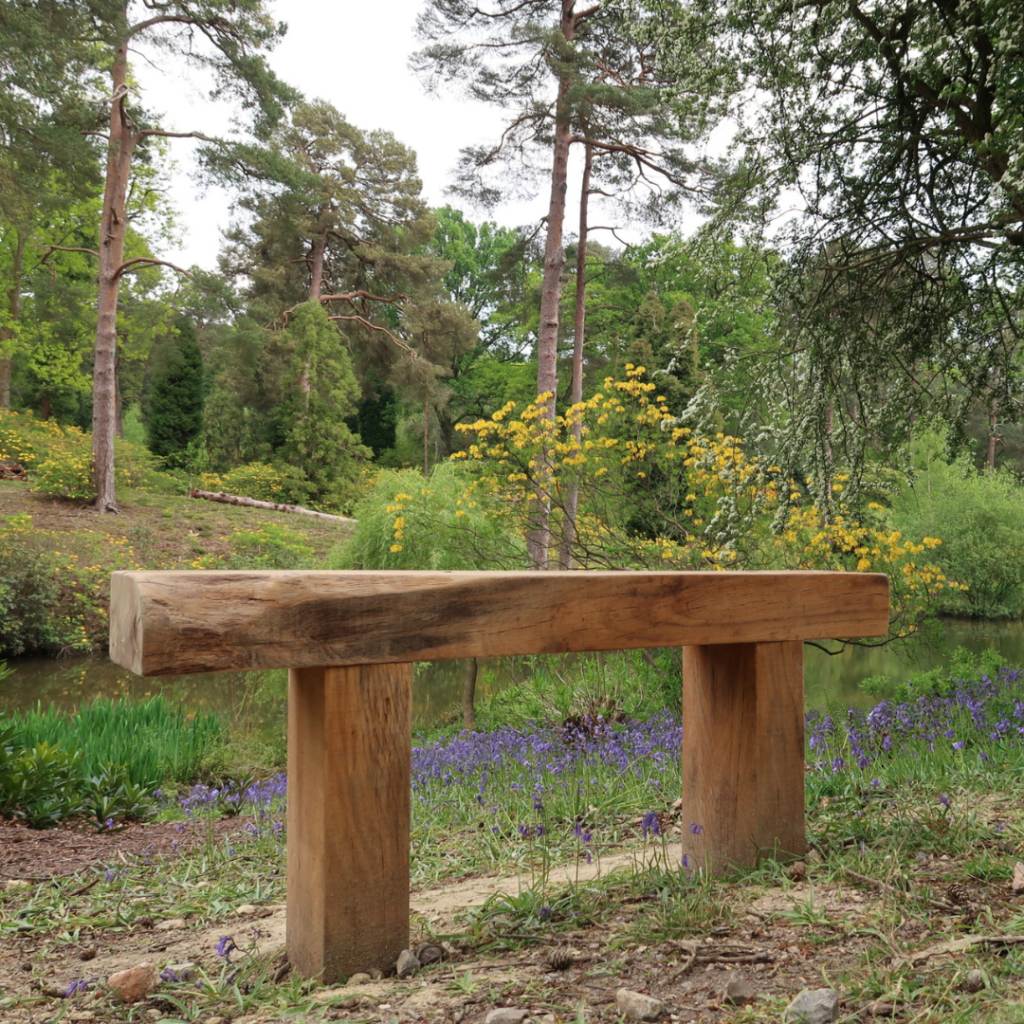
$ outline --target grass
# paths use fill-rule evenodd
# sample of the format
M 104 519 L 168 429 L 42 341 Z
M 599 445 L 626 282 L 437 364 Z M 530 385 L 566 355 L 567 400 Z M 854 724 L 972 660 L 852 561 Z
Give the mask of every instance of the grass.
M 690 825 L 677 817 L 679 722 L 667 716 L 566 730 L 557 725 L 417 741 L 414 762 L 412 874 L 416 887 L 485 872 L 525 871 L 530 883 L 494 895 L 441 930 L 426 919 L 418 923 L 424 934 L 463 949 L 462 959 L 432 967 L 410 986 L 391 983 L 377 1001 L 397 1003 L 429 981 L 455 1006 L 523 1005 L 561 1020 L 618 1020 L 614 1004 L 599 1001 L 618 986 L 648 989 L 694 1019 L 749 1024 L 776 1022 L 799 987 L 836 987 L 844 999 L 841 1019 L 851 1021 L 874 1004 L 893 1005 L 901 1022 L 1010 1022 L 1024 1019 L 1015 995 L 1024 979 L 1024 947 L 1010 942 L 912 958 L 965 935 L 1024 936 L 1024 908 L 1008 887 L 1017 859 L 1024 859 L 1024 806 L 1020 800 L 1024 682 L 1016 670 L 948 679 L 867 712 L 811 712 L 808 725 L 807 826 L 813 853 L 804 873 L 770 860 L 728 879 L 710 879 L 674 861 L 672 841 Z M 84 892 L 82 878 L 62 879 L 0 894 L 0 942 L 35 943 L 25 959 L 42 978 L 62 950 L 82 941 L 127 941 L 154 919 L 187 918 L 189 932 L 205 942 L 188 977 L 169 978 L 146 1008 L 183 1022 L 258 1012 L 310 1019 L 379 1019 L 385 1011 L 347 1006 L 357 997 L 281 976 L 282 962 L 253 950 L 251 923 L 230 916 L 241 902 L 263 907 L 284 900 L 284 779 L 189 787 L 168 800 L 159 813 L 189 829 L 211 827 L 205 844 L 167 859 L 110 864 Z M 564 867 L 644 844 L 653 866 L 566 884 Z M 719 992 L 733 969 L 752 977 L 765 997 L 747 1008 L 722 1005 Z M 576 949 L 580 962 L 563 976 L 532 967 L 548 948 L 566 943 Z M 239 835 L 220 841 L 211 824 L 229 814 L 239 819 Z M 0 1009 L 30 1011 L 34 997 L 6 993 Z M 964 907 L 950 903 L 949 884 L 962 884 L 971 896 Z M 102 995 L 89 1009 L 101 1016 L 120 1012 Z M 981 991 L 965 988 L 969 970 L 984 972 Z M 228 936 L 228 957 L 213 948 Z M 84 963 L 80 978 L 98 988 Z
M 42 743 L 54 744 L 65 750 L 81 751 L 81 768 L 86 775 L 99 775 L 106 765 L 122 765 L 131 783 L 154 789 L 162 785 L 188 782 L 209 769 L 211 758 L 224 740 L 222 723 L 217 716 L 201 712 L 188 716 L 180 706 L 174 706 L 159 695 L 142 701 L 116 701 L 101 697 L 81 706 L 73 713 L 58 710 L 54 706 L 7 714 L 2 717 L 16 732 L 20 746 L 34 747 Z

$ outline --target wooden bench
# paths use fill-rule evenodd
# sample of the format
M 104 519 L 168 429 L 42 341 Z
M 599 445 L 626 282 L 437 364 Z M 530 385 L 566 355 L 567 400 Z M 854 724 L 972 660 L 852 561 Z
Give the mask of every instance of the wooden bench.
M 287 890 L 288 950 L 295 970 L 330 982 L 355 971 L 390 967 L 408 941 L 412 663 L 421 660 L 684 646 L 683 822 L 702 826 L 683 833 L 689 862 L 716 871 L 755 864 L 759 856 L 798 856 L 805 853 L 803 641 L 809 638 L 880 636 L 888 629 L 888 581 L 884 575 L 816 572 L 496 572 L 138 571 L 112 575 L 111 658 L 143 676 L 289 667 Z

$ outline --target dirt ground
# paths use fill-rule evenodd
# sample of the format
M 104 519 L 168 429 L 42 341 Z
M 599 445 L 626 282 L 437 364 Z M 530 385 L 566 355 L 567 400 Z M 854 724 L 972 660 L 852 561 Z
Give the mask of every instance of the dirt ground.
M 942 921 L 907 918 L 888 937 L 867 926 L 876 897 L 869 889 L 816 882 L 814 863 L 808 880 L 774 888 L 735 886 L 734 926 L 717 928 L 702 937 L 664 941 L 649 947 L 622 942 L 641 906 L 625 903 L 609 923 L 577 929 L 557 941 L 568 945 L 570 964 L 563 970 L 551 969 L 551 941 L 498 956 L 481 956 L 466 945 L 452 944 L 444 960 L 409 979 L 377 978 L 364 984 L 289 990 L 283 905 L 227 907 L 219 920 L 146 921 L 142 926 L 79 931 L 56 942 L 52 934 L 41 935 L 0 924 L 0 996 L 19 996 L 20 1004 L 0 1011 L 4 1024 L 183 1019 L 167 982 L 147 999 L 131 1007 L 120 1006 L 103 991 L 103 978 L 144 961 L 180 974 L 200 968 L 215 977 L 224 967 L 216 952 L 219 940 L 230 934 L 246 958 L 259 957 L 279 995 L 276 1009 L 222 1003 L 194 1018 L 205 1024 L 252 1024 L 289 1019 L 475 1024 L 496 1007 L 519 1008 L 537 1022 L 621 1020 L 615 992 L 622 987 L 661 999 L 666 1021 L 778 1021 L 787 1002 L 803 988 L 837 987 L 848 971 L 863 974 L 869 954 L 891 965 L 910 952 L 919 954 L 911 967 L 931 976 L 946 975 L 951 989 L 960 983 L 972 946 L 960 923 L 950 918 L 961 948 L 944 948 L 935 940 Z M 156 858 L 208 838 L 208 822 L 136 825 L 112 836 L 71 828 L 35 832 L 9 823 L 0 824 L 0 888 L 80 871 L 84 886 L 94 874 L 84 869 L 120 858 Z M 453 934 L 455 914 L 500 893 L 516 895 L 530 885 L 529 876 L 468 879 L 440 888 L 411 893 L 413 945 L 432 934 Z M 920 1019 L 910 1008 L 849 997 L 841 1005 L 841 1020 Z M 625 853 L 572 870 L 572 880 L 583 884 L 598 875 L 642 865 L 641 853 Z M 724 998 L 727 983 L 739 977 L 750 982 L 756 995 L 750 1007 L 732 1006 Z M 215 823 L 224 838 L 245 827 L 243 818 Z M 94 982 L 86 993 L 64 998 L 69 985 L 82 977 Z M 926 869 L 940 882 L 943 865 L 935 862 Z M 801 907 L 815 908 L 808 921 L 793 910 Z M 843 935 L 830 922 L 843 921 Z M 297 1002 L 286 1006 L 290 990 Z

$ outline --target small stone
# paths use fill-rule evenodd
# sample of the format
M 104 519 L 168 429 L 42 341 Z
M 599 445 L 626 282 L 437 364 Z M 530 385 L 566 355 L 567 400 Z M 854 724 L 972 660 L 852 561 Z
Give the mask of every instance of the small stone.
M 134 926 L 142 928 L 154 928 L 155 919 L 150 915 L 142 915 L 135 918 L 133 922 Z
M 218 1016 L 214 1016 L 207 1018 L 204 1024 L 224 1024 L 225 1018 Z
M 152 1021 L 157 1021 L 163 1018 L 164 1016 L 163 1012 L 154 1008 L 146 1010 L 146 1018 Z
M 506 1008 L 498 1008 L 491 1011 L 485 1016 L 485 1024 L 520 1024 L 528 1015 L 528 1011 L 521 1009 L 508 1007 Z
M 1019 861 L 1015 863 L 1011 887 L 1013 893 L 1018 894 L 1024 891 L 1024 863 Z
M 28 880 L 22 879 L 8 879 L 5 883 L 4 887 L 5 891 L 14 891 L 31 887 L 32 883 Z
M 800 882 L 805 881 L 807 877 L 807 863 L 804 861 L 795 861 L 789 866 L 788 873 L 789 880 Z
M 440 962 L 444 959 L 445 953 L 444 949 L 438 944 L 428 942 L 424 942 L 419 944 L 415 952 L 416 957 L 422 966 L 426 966 L 432 964 Z
M 349 977 L 348 981 L 346 983 L 346 987 L 353 987 L 368 984 L 372 980 L 370 974 L 363 972 L 357 972 Z
M 816 848 L 812 848 L 807 851 L 806 858 L 807 862 L 815 864 L 822 864 L 824 859 L 821 853 Z
M 649 1022 L 657 1020 L 664 1011 L 664 1006 L 661 1001 L 645 994 L 621 988 L 616 991 L 616 1002 L 619 1010 L 632 1020 Z
M 173 981 L 184 981 L 188 980 L 190 972 L 194 970 L 195 964 L 187 961 L 179 963 L 169 964 L 163 969 Z
M 51 983 L 45 984 L 40 988 L 43 995 L 49 998 L 58 998 L 62 999 L 66 997 L 67 993 L 67 989 L 63 987 Z
M 160 922 L 155 925 L 155 930 L 163 932 L 186 928 L 187 924 L 185 920 L 181 918 L 171 918 Z
M 405 949 L 399 955 L 396 966 L 396 972 L 398 977 L 403 980 L 413 976 L 419 970 L 421 966 L 420 962 L 411 950 Z
M 259 908 L 251 904 L 245 904 L 238 906 L 235 910 L 235 914 L 238 916 L 250 916 L 257 913 Z
M 987 987 L 985 974 L 979 969 L 972 969 L 967 975 L 964 981 L 963 986 L 966 991 L 970 993 L 976 993 L 981 991 Z
M 822 989 L 812 990 L 804 989 L 797 995 L 786 1009 L 783 1018 L 784 1024 L 831 1024 L 838 1019 L 839 1009 L 839 994 L 832 989 Z
M 132 968 L 112 974 L 107 980 L 112 995 L 126 1003 L 136 1002 L 147 997 L 160 986 L 161 980 L 156 968 L 150 961 L 139 964 Z
M 745 978 L 740 977 L 731 979 L 727 984 L 724 991 L 723 1001 L 728 1004 L 736 1006 L 743 1005 L 753 1002 L 757 995 L 757 989 Z

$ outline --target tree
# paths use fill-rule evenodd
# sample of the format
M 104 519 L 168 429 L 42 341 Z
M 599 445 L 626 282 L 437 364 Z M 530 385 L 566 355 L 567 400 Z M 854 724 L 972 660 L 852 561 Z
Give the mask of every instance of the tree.
M 1021 401 L 1019 292 L 1024 268 L 1024 64 L 1017 7 L 984 0 L 906 0 L 884 4 L 830 0 L 795 5 L 775 0 L 733 0 L 730 6 L 735 41 L 750 81 L 767 100 L 741 137 L 759 209 L 781 188 L 798 189 L 805 209 L 790 231 L 778 285 L 785 316 L 785 343 L 765 384 L 782 400 L 780 442 L 792 459 L 813 467 L 817 487 L 825 487 L 832 462 L 863 467 L 868 447 L 890 453 L 905 441 L 916 420 L 930 415 L 962 426 L 976 396 L 1019 410 Z
M 159 128 L 135 98 L 128 51 L 147 42 L 213 77 L 213 98 L 234 97 L 254 118 L 255 132 L 265 134 L 282 112 L 282 102 L 293 94 L 272 75 L 262 56 L 280 37 L 285 29 L 269 17 L 262 0 L 167 0 L 139 5 L 129 0 L 79 0 L 62 6 L 65 16 L 59 35 L 47 24 L 45 44 L 60 48 L 64 36 L 91 49 L 96 66 L 105 68 L 109 88 L 105 179 L 97 249 L 78 248 L 97 257 L 99 263 L 96 337 L 93 356 L 93 458 L 98 511 L 116 510 L 113 445 L 116 423 L 117 310 L 123 276 L 151 266 L 168 266 L 166 262 L 150 256 L 126 257 L 125 247 L 128 225 L 125 207 L 131 185 L 134 159 L 150 151 L 155 139 L 196 133 L 172 133 Z M 54 80 L 46 76 L 44 84 L 52 88 Z M 19 39 L 29 31 L 19 27 Z
M 346 349 L 338 343 L 337 333 L 330 323 L 327 313 L 319 303 L 311 300 L 298 306 L 290 317 L 287 329 L 290 345 L 297 357 L 292 366 L 285 391 L 287 397 L 278 409 L 279 429 L 284 441 L 280 453 L 286 461 L 302 470 L 316 487 L 316 498 L 347 509 L 354 496 L 359 462 L 369 458 L 371 453 L 354 437 L 345 421 L 354 413 L 359 390 Z
M 558 392 L 557 365 L 564 251 L 563 230 L 570 145 L 579 144 L 607 161 L 615 187 L 624 193 L 655 175 L 670 183 L 672 196 L 691 188 L 700 167 L 686 158 L 673 142 L 695 126 L 683 124 L 684 106 L 667 107 L 669 95 L 679 96 L 676 80 L 668 87 L 662 75 L 655 43 L 659 37 L 630 30 L 630 23 L 652 15 L 644 3 L 596 3 L 585 7 L 574 0 L 494 0 L 482 6 L 471 0 L 432 0 L 419 22 L 419 34 L 430 43 L 412 62 L 432 80 L 462 82 L 468 94 L 514 112 L 497 145 L 467 151 L 466 162 L 473 183 L 463 190 L 486 200 L 498 193 L 481 187 L 472 172 L 500 161 L 529 161 L 531 148 L 544 146 L 550 154 L 550 190 L 545 233 L 544 267 L 537 338 L 537 393 L 545 396 L 542 415 L 553 426 Z M 549 504 L 541 474 L 536 500 L 537 523 L 529 538 L 533 567 L 547 568 L 550 547 Z M 654 4 L 653 17 L 678 24 L 679 4 Z M 656 184 L 650 196 L 663 192 Z
M 177 337 L 168 339 L 150 379 L 148 391 L 147 444 L 151 451 L 172 466 L 183 466 L 189 443 L 200 435 L 203 423 L 204 389 L 203 361 L 193 326 L 186 319 L 176 322 Z
M 382 398 L 381 391 L 406 392 L 420 407 L 443 404 L 446 395 L 438 382 L 450 373 L 451 360 L 474 343 L 477 326 L 461 305 L 447 300 L 441 280 L 449 267 L 425 248 L 435 225 L 421 195 L 414 154 L 385 131 L 364 132 L 349 123 L 332 105 L 318 101 L 296 105 L 288 122 L 271 134 L 265 146 L 241 146 L 207 155 L 208 165 L 246 190 L 241 205 L 254 214 L 251 225 L 234 230 L 222 264 L 228 272 L 249 276 L 252 315 L 271 323 L 304 299 L 323 303 L 340 331 L 338 344 L 349 343 L 369 401 Z
M 1 0 L 0 5 L 0 269 L 7 301 L 0 315 L 0 409 L 10 408 L 12 359 L 18 340 L 26 271 L 36 262 L 41 230 L 57 211 L 95 194 L 98 185 L 96 140 L 82 133 L 83 127 L 96 127 L 96 79 L 95 54 L 79 33 L 81 26 L 73 6 L 54 0 L 38 0 L 32 4 Z

